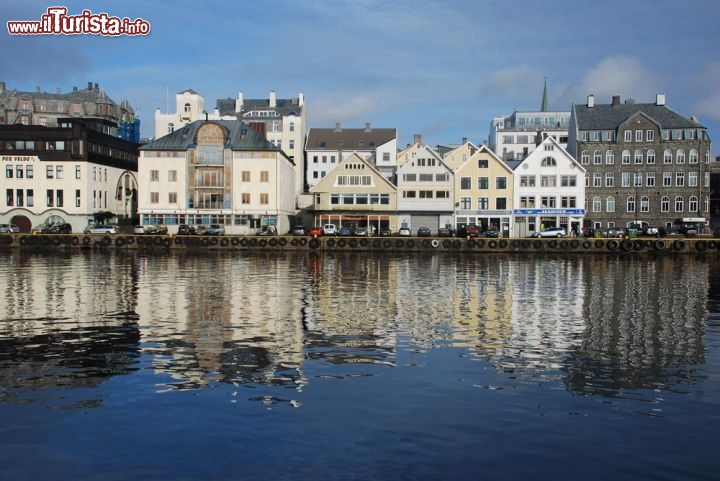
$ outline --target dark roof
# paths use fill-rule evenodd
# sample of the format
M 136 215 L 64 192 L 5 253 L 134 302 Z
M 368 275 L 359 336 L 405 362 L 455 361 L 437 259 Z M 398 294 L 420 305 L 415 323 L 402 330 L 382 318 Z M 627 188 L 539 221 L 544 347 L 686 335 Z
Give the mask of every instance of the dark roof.
M 272 110 L 278 113 L 280 117 L 294 114 L 299 116 L 302 111 L 303 107 L 299 105 L 299 99 L 276 99 L 276 107 L 270 107 L 270 99 L 243 99 L 242 111 L 239 115 L 241 116 L 245 113 L 256 110 Z M 226 99 L 217 99 L 216 106 L 221 116 L 238 115 L 235 110 L 235 105 L 236 99 L 230 98 Z M 258 117 L 259 120 L 272 120 L 272 118 L 262 117 Z
M 334 128 L 311 128 L 308 134 L 308 139 L 306 145 L 306 150 L 336 150 L 340 149 L 348 151 L 357 150 L 365 151 L 372 150 L 386 143 L 391 141 L 397 137 L 396 129 L 392 128 L 367 128 L 361 128 L 349 129 L 345 128 L 341 129 Z
M 650 104 L 623 103 L 615 105 L 605 104 L 592 107 L 585 105 L 573 105 L 573 109 L 576 116 L 576 125 L 579 130 L 615 130 L 623 123 L 636 114 L 641 113 L 657 123 L 663 129 L 704 128 L 701 124 L 681 115 L 664 105 Z
M 200 127 L 208 123 L 218 125 L 225 131 L 227 146 L 233 150 L 278 150 L 277 147 L 260 135 L 245 122 L 238 120 L 215 120 L 211 121 L 199 120 L 157 139 L 142 145 L 141 150 L 185 150 L 194 147 L 197 132 Z

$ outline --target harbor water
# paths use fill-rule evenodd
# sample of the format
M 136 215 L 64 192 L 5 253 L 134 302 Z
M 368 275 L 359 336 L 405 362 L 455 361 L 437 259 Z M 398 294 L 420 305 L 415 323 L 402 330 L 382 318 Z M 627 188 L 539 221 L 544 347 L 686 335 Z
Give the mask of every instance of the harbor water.
M 0 256 L 0 481 L 249 480 L 560 480 L 717 480 L 720 466 L 714 443 L 720 430 L 720 273 L 715 259 L 696 255 L 649 256 L 416 252 L 156 252 L 111 251 L 27 252 L 6 249 Z

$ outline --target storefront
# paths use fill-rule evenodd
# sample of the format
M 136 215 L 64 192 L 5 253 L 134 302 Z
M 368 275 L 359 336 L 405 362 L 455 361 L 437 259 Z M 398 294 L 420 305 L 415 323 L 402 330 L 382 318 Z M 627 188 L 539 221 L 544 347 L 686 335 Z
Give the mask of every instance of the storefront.
M 584 209 L 516 209 L 513 211 L 514 219 L 514 236 L 521 237 L 526 237 L 531 236 L 534 232 L 542 230 L 549 227 L 563 227 L 569 235 L 581 230 L 585 213 Z

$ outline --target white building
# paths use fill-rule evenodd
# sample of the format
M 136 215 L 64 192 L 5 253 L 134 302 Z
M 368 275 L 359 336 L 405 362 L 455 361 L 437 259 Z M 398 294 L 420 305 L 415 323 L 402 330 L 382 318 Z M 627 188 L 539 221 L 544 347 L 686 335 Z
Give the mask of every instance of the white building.
M 549 227 L 563 227 L 569 235 L 582 227 L 585 211 L 585 169 L 554 138 L 548 137 L 522 161 L 512 161 L 508 162 L 514 170 L 513 229 L 515 237 L 529 237 L 533 232 Z
M 364 129 L 356 128 L 342 128 L 338 122 L 334 129 L 326 128 L 311 128 L 308 133 L 306 146 L 307 171 L 306 176 L 308 185 L 311 189 L 324 177 L 334 170 L 341 161 L 354 154 L 372 163 L 373 167 L 392 183 L 397 163 L 397 130 L 390 128 L 373 128 L 368 122 Z
M 493 118 L 488 139 L 488 145 L 494 153 L 504 160 L 521 160 L 534 150 L 538 143 L 548 137 L 554 138 L 563 148 L 567 148 L 570 111 L 548 111 L 547 85 L 545 85 L 540 111 L 516 111 L 512 114 Z
M 237 120 L 196 121 L 142 147 L 138 166 L 139 190 L 139 213 L 143 224 L 162 223 L 168 225 L 170 232 L 176 231 L 179 224 L 223 224 L 228 234 L 248 234 L 263 226 L 275 225 L 279 233 L 288 233 L 295 211 L 295 167 L 291 159 L 245 122 Z
M 437 233 L 438 228 L 447 225 L 452 225 L 454 221 L 454 203 L 453 199 L 454 181 L 453 171 L 444 163 L 439 154 L 426 145 L 421 143 L 421 137 L 415 136 L 415 143 L 398 154 L 398 162 L 399 166 L 397 171 L 398 205 L 398 217 L 399 227 L 408 227 L 414 234 L 420 226 L 429 228 L 433 234 Z

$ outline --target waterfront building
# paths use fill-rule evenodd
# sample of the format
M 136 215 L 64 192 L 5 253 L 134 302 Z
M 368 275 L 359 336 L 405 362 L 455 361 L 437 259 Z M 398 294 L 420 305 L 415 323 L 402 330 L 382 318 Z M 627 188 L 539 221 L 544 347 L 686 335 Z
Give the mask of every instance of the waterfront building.
M 585 190 L 585 169 L 552 137 L 547 137 L 521 161 L 506 161 L 514 171 L 513 235 L 517 237 L 526 237 L 546 227 L 562 227 L 569 236 L 579 232 L 583 225 Z
M 464 138 L 462 143 L 452 148 L 448 146 L 439 146 L 436 150 L 442 157 L 444 163 L 454 171 L 458 169 L 462 165 L 473 155 L 478 151 L 478 147 L 476 145 Z
M 336 227 L 347 226 L 352 228 L 365 227 L 371 235 L 382 230 L 390 230 L 394 232 L 398 229 L 397 218 L 397 188 L 376 169 L 373 162 L 356 153 L 352 153 L 341 161 L 309 190 L 314 199 L 313 212 L 315 225 L 319 227 L 332 222 Z
M 487 147 L 483 145 L 455 170 L 454 188 L 455 192 L 454 207 L 455 226 L 459 229 L 467 225 L 479 225 L 483 231 L 489 229 L 497 229 L 505 238 L 513 235 L 511 231 L 512 204 L 513 198 L 513 170 Z
M 398 153 L 397 186 L 398 192 L 397 197 L 399 227 L 408 227 L 412 233 L 416 233 L 419 227 L 428 227 L 432 233 L 437 233 L 438 228 L 454 224 L 453 211 L 454 172 L 443 161 L 438 153 L 423 143 L 420 136 L 416 134 L 414 144 Z
M 288 156 L 245 122 L 238 120 L 224 120 L 210 121 L 198 120 L 142 146 L 138 169 L 140 182 L 139 212 L 143 224 L 167 224 L 170 232 L 176 231 L 179 224 L 222 224 L 228 234 L 250 234 L 264 226 L 274 226 L 281 235 L 289 231 L 295 212 L 295 166 Z
M 702 228 L 709 221 L 709 197 L 711 141 L 706 128 L 694 118 L 684 116 L 667 107 L 665 93 L 657 95 L 654 103 L 635 103 L 631 98 L 622 103 L 619 96 L 613 96 L 610 104 L 597 104 L 594 95 L 589 95 L 585 105 L 574 104 L 571 111 L 568 151 L 586 170 L 586 225 L 593 228 L 639 226 L 652 225 L 674 231 L 684 223 L 693 223 Z
M 187 89 L 175 95 L 175 113 L 162 113 L 157 109 L 155 115 L 155 138 L 161 137 L 198 120 L 242 120 L 249 124 L 262 125 L 265 138 L 282 151 L 292 160 L 295 166 L 295 179 L 294 192 L 298 195 L 307 190 L 304 180 L 305 171 L 304 164 L 304 145 L 307 129 L 307 111 L 303 92 L 295 98 L 278 98 L 276 91 L 270 91 L 268 97 L 256 99 L 245 98 L 243 92 L 239 92 L 236 98 L 217 99 L 215 108 L 210 112 L 206 111 L 203 96 L 191 89 Z M 259 133 L 261 129 L 255 127 Z
M 365 128 L 342 128 L 340 123 L 336 123 L 335 128 L 309 128 L 306 146 L 307 172 L 306 176 L 310 191 L 323 178 L 331 172 L 345 159 L 352 155 L 357 155 L 370 162 L 376 170 L 382 174 L 387 180 L 394 183 L 394 176 L 397 165 L 397 130 L 392 128 L 373 128 L 370 123 L 366 123 Z
M 0 176 L 0 189 L 4 194 L 4 201 L 0 203 L 0 222 L 15 224 L 24 233 L 41 224 L 68 223 L 73 232 L 80 232 L 89 224 L 100 222 L 132 223 L 137 207 L 137 174 L 138 143 L 127 138 L 137 138 L 135 128 L 139 125 L 129 104 L 125 101 L 117 105 L 97 85 L 65 94 L 55 93 L 8 91 L 0 81 L 0 156 L 3 172 Z
M 548 137 L 554 138 L 563 148 L 567 148 L 570 111 L 550 111 L 548 102 L 547 83 L 545 83 L 540 110 L 536 111 L 516 111 L 512 114 L 493 118 L 490 127 L 488 142 L 490 149 L 504 160 L 523 160 L 543 140 Z

